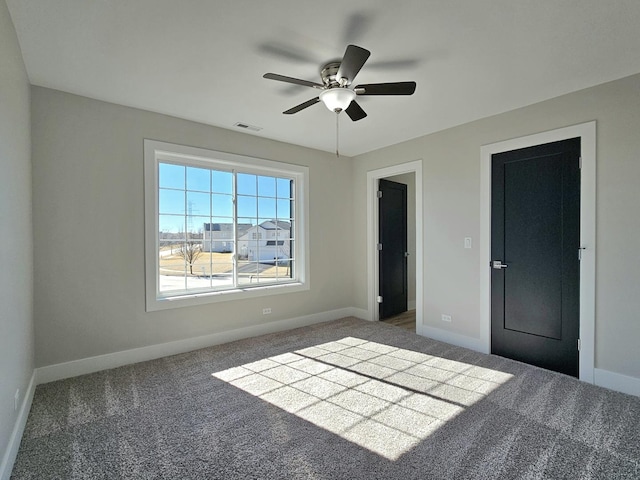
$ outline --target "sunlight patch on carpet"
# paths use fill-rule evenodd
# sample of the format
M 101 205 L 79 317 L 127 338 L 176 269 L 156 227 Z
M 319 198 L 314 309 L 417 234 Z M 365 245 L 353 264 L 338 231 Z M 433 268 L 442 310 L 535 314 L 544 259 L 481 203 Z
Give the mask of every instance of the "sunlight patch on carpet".
M 413 448 L 447 422 L 512 378 L 511 374 L 409 350 L 347 336 L 342 339 L 267 358 L 211 374 L 215 377 L 360 446 L 394 461 Z

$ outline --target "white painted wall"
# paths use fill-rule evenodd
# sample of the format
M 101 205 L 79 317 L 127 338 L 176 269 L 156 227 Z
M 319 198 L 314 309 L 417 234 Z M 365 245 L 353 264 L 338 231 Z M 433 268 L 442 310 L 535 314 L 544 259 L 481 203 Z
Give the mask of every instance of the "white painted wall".
M 244 134 L 38 87 L 32 87 L 33 185 L 35 251 L 35 286 L 36 364 L 41 366 L 217 333 L 349 307 L 352 303 L 351 250 L 345 247 L 344 237 L 334 235 L 338 230 L 350 239 L 352 232 L 351 196 L 352 170 L 351 159 Z M 145 138 L 309 166 L 310 172 L 310 290 L 300 292 L 146 313 L 144 289 L 143 142 Z M 272 315 L 262 316 L 264 306 L 272 309 Z
M 424 210 L 424 326 L 440 329 L 451 337 L 480 339 L 479 311 L 479 259 L 478 242 L 480 230 L 480 146 L 487 144 L 593 120 L 597 120 L 597 213 L 596 318 L 596 368 L 640 379 L 640 350 L 637 345 L 640 338 L 640 249 L 640 224 L 638 210 L 640 198 L 640 74 L 492 117 L 487 118 L 359 156 L 354 158 L 354 245 L 365 242 L 366 226 L 366 171 L 423 158 L 423 178 Z M 354 272 L 364 272 L 354 280 L 354 307 L 365 308 L 367 301 L 366 251 L 354 249 Z M 463 239 L 469 235 L 474 241 L 474 249 L 463 249 Z M 449 325 L 440 320 L 441 313 L 450 313 L 454 321 Z
M 30 140 L 30 103 L 29 85 L 15 31 L 5 1 L 0 0 L 0 230 L 0 462 L 7 460 L 9 440 L 19 415 L 14 410 L 14 393 L 20 388 L 20 404 L 23 399 L 33 372 L 33 324 L 32 320 L 33 264 Z

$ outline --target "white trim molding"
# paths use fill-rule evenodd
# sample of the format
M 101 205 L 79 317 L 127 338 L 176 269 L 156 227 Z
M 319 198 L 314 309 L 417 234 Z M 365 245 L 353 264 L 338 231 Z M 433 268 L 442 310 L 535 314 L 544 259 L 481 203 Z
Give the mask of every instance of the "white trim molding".
M 460 334 L 455 332 L 425 325 L 422 325 L 421 332 L 417 332 L 421 335 L 443 342 L 453 345 L 470 349 L 476 351 L 482 352 L 484 348 L 482 341 L 478 338 Z
M 34 370 L 26 391 L 12 432 L 4 455 L 0 467 L 0 480 L 9 480 L 19 448 L 33 400 L 37 379 L 36 371 Z
M 145 222 L 145 270 L 146 312 L 254 297 L 303 291 L 310 289 L 309 276 L 309 168 L 305 166 L 169 143 L 144 138 L 144 200 Z M 237 174 L 247 173 L 260 176 L 279 177 L 292 181 L 294 191 L 280 198 L 287 201 L 292 195 L 293 209 L 282 219 L 293 217 L 293 250 L 286 253 L 294 262 L 293 278 L 284 277 L 271 283 L 242 284 L 238 279 L 236 254 L 232 256 L 234 285 L 191 287 L 184 284 L 181 290 L 162 290 L 160 284 L 160 267 L 158 253 L 160 245 L 159 233 L 161 229 L 159 217 L 168 216 L 160 212 L 159 193 L 162 189 L 160 183 L 159 166 L 166 163 L 182 167 L 195 167 L 232 174 L 235 180 Z M 241 215 L 237 207 L 237 187 L 234 179 L 234 186 L 228 196 L 233 199 L 233 221 L 234 231 Z M 196 218 L 213 222 L 215 218 L 214 211 Z M 238 252 L 238 232 L 233 232 L 233 251 Z M 176 191 L 186 195 L 188 191 L 186 184 Z M 211 199 L 215 193 L 211 188 L 205 193 Z M 190 212 L 184 211 L 179 215 L 189 219 Z
M 423 190 L 422 159 L 409 162 L 367 172 L 367 240 L 368 318 L 373 321 L 377 321 L 379 317 L 377 298 L 379 294 L 378 280 L 379 276 L 377 248 L 378 238 L 378 200 L 377 196 L 378 180 L 397 175 L 408 173 L 415 173 L 415 194 L 416 256 L 416 297 L 415 301 L 416 319 L 416 333 L 422 335 L 424 295 L 423 284 Z
M 490 293 L 491 229 L 491 158 L 494 154 L 572 138 L 580 137 L 582 165 L 581 173 L 580 238 L 581 245 L 584 249 L 580 266 L 580 339 L 581 346 L 579 354 L 579 379 L 594 384 L 595 346 L 595 272 L 596 250 L 596 121 L 581 124 L 487 145 L 481 147 L 480 256 L 480 298 L 481 336 L 482 352 L 489 353 L 491 349 L 490 329 L 491 325 Z
M 602 387 L 628 394 L 640 397 L 640 378 L 633 377 L 597 368 L 594 371 L 594 376 L 595 384 Z
M 199 349 L 256 336 L 283 331 L 352 316 L 358 317 L 361 313 L 358 309 L 348 308 L 343 308 L 335 310 L 267 323 L 211 334 L 180 340 L 95 356 L 37 368 L 36 373 L 37 384 L 45 383 L 136 363 L 188 352 Z

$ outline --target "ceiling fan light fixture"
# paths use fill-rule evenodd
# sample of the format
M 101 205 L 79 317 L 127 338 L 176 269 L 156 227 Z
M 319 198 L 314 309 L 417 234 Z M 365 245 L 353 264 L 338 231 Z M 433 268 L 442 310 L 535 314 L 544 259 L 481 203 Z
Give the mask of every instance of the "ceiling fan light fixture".
M 356 93 L 354 91 L 347 88 L 335 87 L 337 88 L 331 88 L 324 91 L 319 95 L 320 99 L 330 111 L 338 113 L 346 109 L 356 97 Z

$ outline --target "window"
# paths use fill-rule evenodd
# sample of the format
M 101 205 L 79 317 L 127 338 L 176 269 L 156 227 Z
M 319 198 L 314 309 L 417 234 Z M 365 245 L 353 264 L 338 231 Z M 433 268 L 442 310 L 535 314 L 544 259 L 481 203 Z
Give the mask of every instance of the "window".
M 145 226 L 147 311 L 226 300 L 239 296 L 250 296 L 289 292 L 306 288 L 307 262 L 306 234 L 308 169 L 304 167 L 219 152 L 145 140 Z M 279 241 L 262 241 L 263 232 Z

